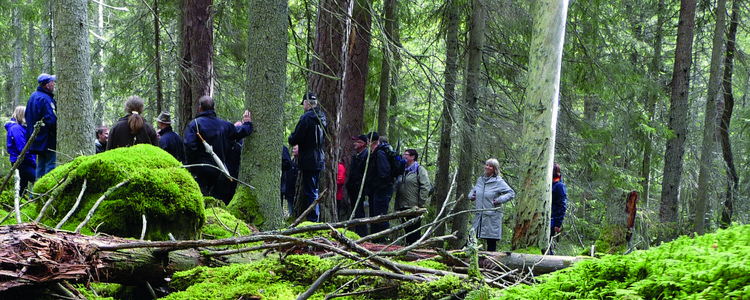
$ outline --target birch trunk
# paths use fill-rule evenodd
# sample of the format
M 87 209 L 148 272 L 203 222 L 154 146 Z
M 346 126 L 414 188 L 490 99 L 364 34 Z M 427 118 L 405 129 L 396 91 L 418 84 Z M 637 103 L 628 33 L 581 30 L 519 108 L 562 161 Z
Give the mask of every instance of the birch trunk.
M 551 192 L 552 174 L 559 95 L 560 73 L 568 4 L 568 0 L 544 0 L 538 2 L 533 13 L 534 21 L 530 54 L 529 81 L 524 102 L 524 121 L 522 139 L 523 143 L 521 148 L 524 177 L 517 202 L 515 223 L 511 249 L 529 248 L 535 246 L 542 250 L 547 248 L 550 228 Z

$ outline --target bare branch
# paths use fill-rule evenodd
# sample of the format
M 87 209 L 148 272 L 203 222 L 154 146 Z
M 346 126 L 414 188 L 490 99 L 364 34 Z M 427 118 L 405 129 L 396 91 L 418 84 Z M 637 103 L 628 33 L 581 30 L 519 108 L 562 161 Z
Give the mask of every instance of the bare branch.
M 94 205 L 89 212 L 86 217 L 78 226 L 75 230 L 74 232 L 76 233 L 80 233 L 81 228 L 86 225 L 98 207 L 104 199 L 116 190 L 121 187 L 129 183 L 129 179 L 121 182 L 115 186 L 110 188 L 96 201 Z
M 73 214 L 78 207 L 82 198 L 87 187 L 87 181 L 85 178 L 82 185 L 82 188 L 76 201 L 73 206 L 66 215 L 57 225 L 54 229 L 59 229 L 64 225 Z

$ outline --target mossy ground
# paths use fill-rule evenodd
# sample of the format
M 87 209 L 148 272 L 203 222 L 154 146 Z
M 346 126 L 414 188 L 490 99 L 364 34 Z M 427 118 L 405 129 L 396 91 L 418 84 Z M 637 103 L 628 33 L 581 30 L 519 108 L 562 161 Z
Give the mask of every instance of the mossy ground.
M 135 146 L 115 149 L 91 156 L 79 156 L 72 162 L 59 166 L 36 182 L 34 192 L 40 194 L 47 193 L 67 177 L 68 183 L 61 187 L 42 222 L 50 226 L 55 226 L 73 206 L 81 190 L 85 178 L 87 182 L 87 187 L 79 207 L 62 229 L 72 230 L 83 220 L 96 201 L 110 188 L 125 180 L 130 182 L 108 195 L 98 208 L 88 225 L 88 230 L 95 230 L 123 237 L 139 237 L 143 226 L 142 216 L 145 215 L 147 222 L 146 238 L 152 240 L 166 240 L 171 232 L 177 239 L 194 239 L 205 220 L 204 201 L 197 184 L 187 170 L 180 168 L 181 164 L 168 153 L 157 147 L 150 145 L 140 144 Z M 41 204 L 36 207 L 41 210 Z
M 600 259 L 582 261 L 570 268 L 539 278 L 543 283 L 532 286 L 519 286 L 505 291 L 503 296 L 496 299 L 750 299 L 750 225 L 744 225 L 693 238 L 683 236 L 676 240 L 648 250 L 640 250 L 627 255 L 608 255 Z

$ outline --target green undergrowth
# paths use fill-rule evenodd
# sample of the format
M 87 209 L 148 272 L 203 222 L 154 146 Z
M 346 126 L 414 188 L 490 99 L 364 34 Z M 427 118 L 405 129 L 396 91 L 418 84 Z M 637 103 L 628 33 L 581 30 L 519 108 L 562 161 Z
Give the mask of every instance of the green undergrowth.
M 292 255 L 281 258 L 274 256 L 247 264 L 238 264 L 217 268 L 201 267 L 177 273 L 173 276 L 171 286 L 177 291 L 164 298 L 173 300 L 190 299 L 246 299 L 259 296 L 263 299 L 295 299 L 304 292 L 325 272 L 342 262 L 341 258 L 323 258 L 305 254 L 303 255 Z M 356 296 L 344 296 L 336 299 L 406 299 L 410 300 L 439 299 L 450 293 L 468 292 L 476 288 L 454 276 L 446 276 L 432 282 L 404 281 L 398 283 L 377 277 L 360 277 L 335 275 L 326 280 L 322 285 L 309 299 L 323 299 L 338 288 L 344 286 L 338 293 L 349 293 L 380 288 L 387 288 L 377 293 L 366 293 Z M 426 263 L 414 263 L 419 266 L 446 270 L 446 266 L 431 261 Z M 347 259 L 344 263 L 351 262 Z
M 607 255 L 600 259 L 577 262 L 573 267 L 537 278 L 543 283 L 529 286 L 518 286 L 504 292 L 503 296 L 495 299 L 750 299 L 750 225 L 743 225 L 693 238 L 683 236 L 674 241 L 646 250 L 640 250 L 627 255 Z

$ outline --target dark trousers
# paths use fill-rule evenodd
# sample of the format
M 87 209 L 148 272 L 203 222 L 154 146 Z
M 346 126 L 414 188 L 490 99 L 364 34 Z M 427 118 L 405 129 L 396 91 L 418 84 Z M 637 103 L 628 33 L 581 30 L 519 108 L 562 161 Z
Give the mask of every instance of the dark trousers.
M 56 167 L 56 152 L 50 151 L 42 151 L 40 152 L 36 152 L 36 159 L 37 167 L 35 175 L 37 180 L 42 177 Z
M 302 170 L 302 182 L 304 194 L 307 199 L 307 204 L 306 208 L 310 206 L 318 197 L 319 184 L 320 170 Z M 316 205 L 315 209 L 309 213 L 306 217 L 308 221 L 317 222 L 319 218 L 319 205 Z
M 229 204 L 232 198 L 226 199 L 225 195 L 218 191 L 217 186 L 218 181 L 221 176 L 224 176 L 221 171 L 215 168 L 209 167 L 191 167 L 190 170 L 194 178 L 198 184 L 203 195 L 206 196 L 210 196 L 223 201 L 225 204 Z
M 486 239 L 485 240 L 487 244 L 487 251 L 491 252 L 495 252 L 496 250 L 496 246 L 498 239 L 488 239 L 490 238 Z
M 405 232 L 407 235 L 405 238 L 406 245 L 411 245 L 418 241 L 422 235 L 420 227 L 421 227 L 421 221 L 413 224 L 404 228 Z M 418 216 L 410 216 L 408 217 L 401 218 L 401 222 L 404 223 L 408 221 L 420 217 Z M 410 208 L 403 208 L 399 211 L 407 210 Z
M 35 181 L 36 175 L 36 169 L 34 165 L 25 163 L 22 163 L 18 168 L 20 179 L 20 186 L 19 193 L 20 197 L 22 197 L 27 188 L 29 183 Z M 32 199 L 31 194 L 29 190 L 29 199 Z
M 370 217 L 378 216 L 387 214 L 391 197 L 393 192 L 393 185 L 388 185 L 390 186 L 381 187 L 372 192 L 368 192 L 368 200 Z M 388 221 L 370 224 L 371 234 L 377 233 L 388 229 L 390 225 Z M 364 218 L 364 209 L 361 202 L 355 207 L 355 217 L 360 218 Z M 368 235 L 367 232 L 366 225 L 355 226 L 355 232 L 362 237 Z M 374 242 L 383 242 L 383 239 L 379 239 Z

